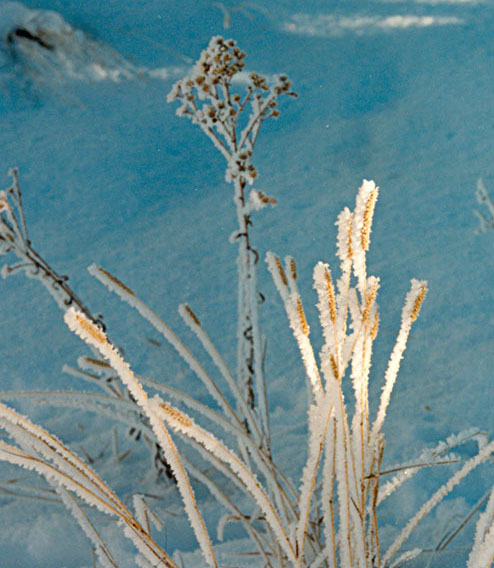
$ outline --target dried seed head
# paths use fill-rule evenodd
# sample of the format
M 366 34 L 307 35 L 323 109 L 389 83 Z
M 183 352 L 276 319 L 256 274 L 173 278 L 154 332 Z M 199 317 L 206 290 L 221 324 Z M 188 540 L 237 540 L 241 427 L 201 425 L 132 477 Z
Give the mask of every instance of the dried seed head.
M 352 259 L 353 257 L 352 237 L 353 217 L 353 215 L 350 220 L 348 228 L 347 245 L 347 254 L 349 259 Z
M 83 314 L 74 310 L 74 316 L 77 323 L 80 328 L 90 337 L 97 343 L 101 345 L 107 345 L 108 341 L 103 331 L 92 322 Z
M 97 267 L 98 272 L 102 273 L 106 278 L 115 284 L 120 288 L 130 295 L 135 296 L 135 293 L 128 287 L 124 284 L 116 277 L 104 269 L 100 267 Z
M 276 266 L 281 280 L 284 285 L 284 286 L 288 286 L 286 275 L 279 257 L 275 256 L 274 257 Z
M 373 215 L 378 194 L 378 189 L 376 186 L 371 192 L 367 200 L 364 212 L 363 219 L 363 225 L 361 233 L 361 245 L 363 250 L 366 251 L 369 249 L 370 235 Z
M 300 322 L 302 331 L 304 335 L 308 336 L 309 334 L 309 328 L 300 298 L 298 296 L 297 301 L 297 310 L 299 317 Z
M 331 321 L 334 325 L 336 323 L 337 315 L 334 286 L 332 280 L 331 274 L 329 269 L 325 267 L 324 275 L 326 283 L 326 289 L 328 296 L 329 312 Z
M 169 417 L 173 420 L 177 422 L 183 427 L 187 429 L 193 427 L 193 421 L 178 409 L 166 403 L 160 404 L 160 409 Z
M 288 262 L 288 266 L 290 273 L 291 277 L 295 282 L 297 279 L 297 271 L 295 259 L 293 257 L 289 257 L 287 258 Z
M 423 301 L 427 292 L 427 285 L 423 284 L 421 287 L 420 291 L 416 298 L 412 309 L 410 319 L 411 317 L 411 322 L 414 322 L 417 318 L 419 314 Z
M 197 326 L 201 326 L 200 320 L 198 318 L 191 308 L 186 304 L 184 304 L 184 308 L 187 313 L 193 321 Z
M 376 280 L 371 288 L 366 295 L 365 304 L 364 310 L 362 316 L 363 323 L 369 319 L 370 313 L 376 297 L 378 288 L 378 281 Z
M 372 342 L 376 337 L 378 332 L 379 324 L 379 316 L 377 312 L 377 310 L 375 313 L 373 325 L 371 331 L 371 336 Z
M 338 365 L 335 358 L 333 354 L 330 354 L 330 361 L 331 369 L 334 377 L 338 382 L 340 379 Z
M 259 198 L 262 203 L 267 204 L 275 205 L 277 202 L 275 198 L 268 196 L 263 192 L 261 191 L 257 191 L 258 198 Z

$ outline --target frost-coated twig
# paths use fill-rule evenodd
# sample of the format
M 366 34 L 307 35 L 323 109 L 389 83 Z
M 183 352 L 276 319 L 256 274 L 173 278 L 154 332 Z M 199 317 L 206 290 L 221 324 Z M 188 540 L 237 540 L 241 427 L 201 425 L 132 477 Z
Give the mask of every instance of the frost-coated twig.
M 13 179 L 12 186 L 5 191 L 0 191 L 0 254 L 14 253 L 20 261 L 16 264 L 3 266 L 1 272 L 2 277 L 6 278 L 22 270 L 27 277 L 35 279 L 41 282 L 56 301 L 59 307 L 65 310 L 70 306 L 74 306 L 100 327 L 104 329 L 104 325 L 101 318 L 94 318 L 67 283 L 69 277 L 59 275 L 33 248 L 28 235 L 22 202 L 21 192 L 18 177 L 18 168 L 8 170 Z

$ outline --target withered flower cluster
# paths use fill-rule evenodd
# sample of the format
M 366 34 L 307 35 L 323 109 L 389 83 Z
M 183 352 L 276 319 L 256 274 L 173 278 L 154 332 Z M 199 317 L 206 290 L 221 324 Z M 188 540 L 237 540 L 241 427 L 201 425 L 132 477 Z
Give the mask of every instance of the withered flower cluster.
M 242 180 L 250 184 L 257 176 L 257 171 L 250 162 L 253 149 L 261 123 L 268 118 L 280 116 L 276 99 L 281 95 L 297 96 L 291 89 L 291 83 L 285 75 L 276 77 L 273 85 L 269 86 L 266 77 L 254 72 L 248 73 L 244 71 L 244 64 L 245 53 L 239 49 L 234 40 L 226 40 L 221 37 L 213 37 L 190 74 L 176 83 L 168 96 L 168 101 L 180 100 L 181 104 L 177 111 L 178 116 L 186 116 L 201 127 L 228 161 L 226 181 Z M 232 91 L 232 86 L 243 83 L 247 85 L 244 94 Z M 247 109 L 251 110 L 249 116 L 243 114 Z

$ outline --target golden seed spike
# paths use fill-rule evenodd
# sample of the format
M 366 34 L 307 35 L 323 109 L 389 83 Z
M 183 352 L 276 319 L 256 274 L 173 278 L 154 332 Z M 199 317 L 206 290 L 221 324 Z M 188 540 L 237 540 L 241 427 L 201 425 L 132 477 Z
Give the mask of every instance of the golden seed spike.
M 417 318 L 419 314 L 423 301 L 427 292 L 427 287 L 424 283 L 424 285 L 422 285 L 421 289 L 415 301 L 411 314 L 411 321 L 414 322 Z
M 352 238 L 353 218 L 353 214 L 349 221 L 348 236 L 347 244 L 348 252 L 348 258 L 351 260 L 353 257 Z
M 289 268 L 292 279 L 295 281 L 297 280 L 297 271 L 295 259 L 293 257 L 289 257 Z
M 173 419 L 180 423 L 183 427 L 188 428 L 192 428 L 193 424 L 192 420 L 189 418 L 178 409 L 167 404 L 168 403 L 163 403 L 159 406 L 165 413 Z
M 275 263 L 282 281 L 285 286 L 288 286 L 286 275 L 279 257 L 275 256 Z
M 370 194 L 367 200 L 363 218 L 363 225 L 361 233 L 361 245 L 364 251 L 366 251 L 369 249 L 370 235 L 372 220 L 373 215 L 377 198 L 378 191 L 376 187 Z
M 336 323 L 337 315 L 334 287 L 331 275 L 330 270 L 326 268 L 324 272 L 326 283 L 326 288 L 328 296 L 329 309 L 331 322 L 334 324 Z
M 306 318 L 300 298 L 297 298 L 297 309 L 299 316 L 302 329 L 302 331 L 307 337 L 309 334 L 309 329 Z
M 135 296 L 134 292 L 128 287 L 124 284 L 115 276 L 110 273 L 104 269 L 98 266 L 97 270 L 102 273 L 112 282 L 116 285 L 121 288 L 127 293 L 133 296 Z
M 376 337 L 378 332 L 379 324 L 379 316 L 377 312 L 375 314 L 373 325 L 371 331 L 371 338 L 373 341 Z
M 339 375 L 339 371 L 337 363 L 335 358 L 333 354 L 331 354 L 330 357 L 330 361 L 331 367 L 333 374 L 334 377 L 338 382 L 340 378 Z
M 200 321 L 196 315 L 190 307 L 186 304 L 184 304 L 184 308 L 185 310 L 197 326 L 201 327 L 201 325 Z
M 371 289 L 368 294 L 365 303 L 365 305 L 362 317 L 362 321 L 364 321 L 364 322 L 369 319 L 371 309 L 376 297 L 378 288 L 378 282 L 376 281 Z
M 82 329 L 98 343 L 103 345 L 107 345 L 108 341 L 104 333 L 94 324 L 85 316 L 81 312 L 76 312 L 75 317 L 78 323 Z

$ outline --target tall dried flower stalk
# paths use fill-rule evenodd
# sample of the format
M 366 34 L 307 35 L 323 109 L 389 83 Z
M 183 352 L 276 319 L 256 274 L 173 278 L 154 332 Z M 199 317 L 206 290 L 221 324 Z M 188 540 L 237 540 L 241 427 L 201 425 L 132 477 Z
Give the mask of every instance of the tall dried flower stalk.
M 269 425 L 263 364 L 264 356 L 258 306 L 260 298 L 257 286 L 257 267 L 259 255 L 253 245 L 251 236 L 252 212 L 276 203 L 275 199 L 253 188 L 248 195 L 247 190 L 259 174 L 252 161 L 254 148 L 262 124 L 266 119 L 278 117 L 277 99 L 283 95 L 296 96 L 287 77 L 281 74 L 270 87 L 265 77 L 256 73 L 245 73 L 245 53 L 241 51 L 233 40 L 226 40 L 221 37 L 213 37 L 190 74 L 175 84 L 168 96 L 168 102 L 179 100 L 178 115 L 187 117 L 200 127 L 226 160 L 226 181 L 233 184 L 238 227 L 231 239 L 238 242 L 238 311 L 237 334 L 237 378 L 246 403 L 260 413 L 263 438 L 262 443 L 269 444 Z M 241 95 L 234 88 L 238 82 L 247 82 L 245 92 Z M 243 413 L 247 424 L 252 427 L 249 417 Z

